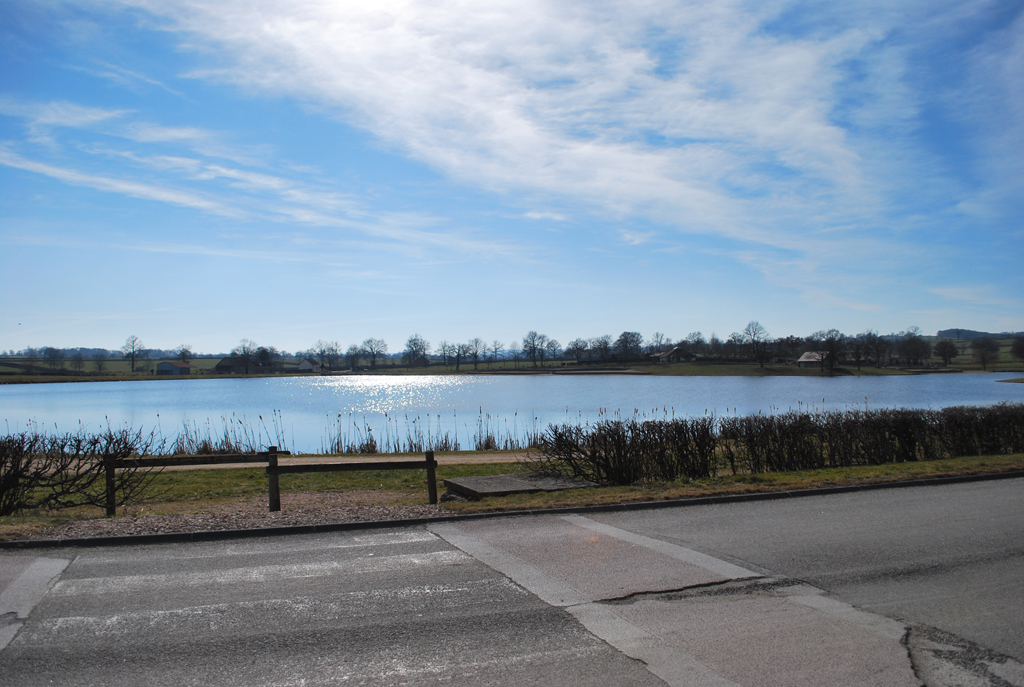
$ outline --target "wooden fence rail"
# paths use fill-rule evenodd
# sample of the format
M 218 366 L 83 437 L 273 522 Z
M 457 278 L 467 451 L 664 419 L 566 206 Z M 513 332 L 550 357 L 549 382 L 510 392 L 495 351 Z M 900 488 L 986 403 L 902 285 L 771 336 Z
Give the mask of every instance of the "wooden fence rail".
M 291 455 L 289 451 L 283 451 L 272 445 L 267 451 L 253 454 L 229 454 L 202 456 L 192 455 L 114 460 L 106 461 L 106 515 L 111 516 L 116 514 L 115 474 L 117 469 L 252 463 L 265 462 L 268 480 L 269 512 L 281 511 L 279 475 L 319 472 L 332 472 L 366 470 L 394 470 L 425 469 L 427 473 L 428 499 L 430 504 L 437 504 L 436 463 L 433 451 L 426 451 L 424 460 L 412 461 L 341 463 L 323 463 L 281 466 L 278 461 L 279 456 Z

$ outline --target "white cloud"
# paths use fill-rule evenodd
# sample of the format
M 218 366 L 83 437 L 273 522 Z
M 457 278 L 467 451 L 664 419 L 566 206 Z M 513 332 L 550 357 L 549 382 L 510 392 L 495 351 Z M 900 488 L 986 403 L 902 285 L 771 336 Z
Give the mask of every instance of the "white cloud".
M 90 174 L 34 161 L 0 148 L 0 165 L 38 173 L 71 184 L 148 200 L 163 202 L 196 209 L 222 216 L 233 217 L 244 216 L 243 212 L 228 206 L 216 200 L 182 190 L 99 175 Z

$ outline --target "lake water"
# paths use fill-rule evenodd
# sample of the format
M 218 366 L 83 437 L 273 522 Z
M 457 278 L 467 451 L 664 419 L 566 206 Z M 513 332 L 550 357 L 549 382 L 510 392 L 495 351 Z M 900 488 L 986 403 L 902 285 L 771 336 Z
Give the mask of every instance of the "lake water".
M 818 378 L 814 377 L 671 377 L 611 375 L 591 376 L 364 376 L 188 379 L 119 382 L 0 385 L 0 417 L 11 432 L 36 424 L 47 430 L 100 429 L 108 424 L 160 430 L 164 436 L 175 437 L 186 422 L 219 432 L 239 420 L 258 432 L 264 444 L 276 443 L 295 451 L 318 452 L 339 432 L 353 437 L 371 427 L 378 439 L 404 437 L 418 429 L 424 435 L 457 437 L 462 449 L 471 449 L 481 419 L 499 436 L 523 436 L 552 422 L 592 422 L 606 415 L 660 417 L 668 415 L 741 414 L 806 409 L 819 410 L 894 407 L 937 408 L 953 405 L 986 405 L 1003 401 L 1024 402 L 1024 385 L 997 382 L 1020 374 L 950 374 L 942 375 Z

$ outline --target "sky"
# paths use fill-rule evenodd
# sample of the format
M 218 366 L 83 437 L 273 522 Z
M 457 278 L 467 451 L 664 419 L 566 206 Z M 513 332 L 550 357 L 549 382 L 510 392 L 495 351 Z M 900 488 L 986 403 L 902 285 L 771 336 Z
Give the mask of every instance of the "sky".
M 835 327 L 846 333 L 963 328 L 998 332 L 1024 329 L 1024 1 L 791 2 L 553 1 L 98 0 L 77 2 L 4 0 L 0 19 L 0 350 L 45 346 L 117 348 L 132 334 L 154 349 L 189 344 L 198 352 L 228 351 L 243 338 L 295 352 L 323 338 L 347 346 L 373 336 L 398 352 L 415 332 L 434 344 L 480 338 L 511 343 L 533 329 L 562 341 L 632 331 L 681 339 L 695 330 L 725 338 L 754 319 L 779 338 Z

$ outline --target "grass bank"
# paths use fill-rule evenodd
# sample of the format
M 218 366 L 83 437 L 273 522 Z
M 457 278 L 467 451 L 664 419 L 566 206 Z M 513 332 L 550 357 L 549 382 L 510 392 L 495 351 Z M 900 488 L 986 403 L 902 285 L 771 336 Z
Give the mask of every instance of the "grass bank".
M 1024 454 L 956 458 L 870 466 L 728 476 L 693 481 L 653 482 L 634 486 L 578 489 L 538 494 L 524 494 L 442 504 L 444 510 L 455 513 L 474 513 L 594 505 L 780 491 L 847 485 L 873 484 L 908 480 L 1024 470 Z M 149 499 L 128 511 L 132 514 L 153 514 L 202 513 L 267 497 L 267 482 L 263 468 L 166 471 L 157 476 Z M 402 505 L 427 503 L 424 471 L 364 471 L 347 473 L 319 473 L 281 476 L 283 494 L 354 492 L 369 494 L 376 505 Z M 43 530 L 75 520 L 103 518 L 102 509 L 85 507 L 60 511 L 41 511 L 0 518 L 0 539 L 26 539 Z M 501 474 L 523 471 L 527 467 L 513 463 L 439 465 L 438 479 Z

